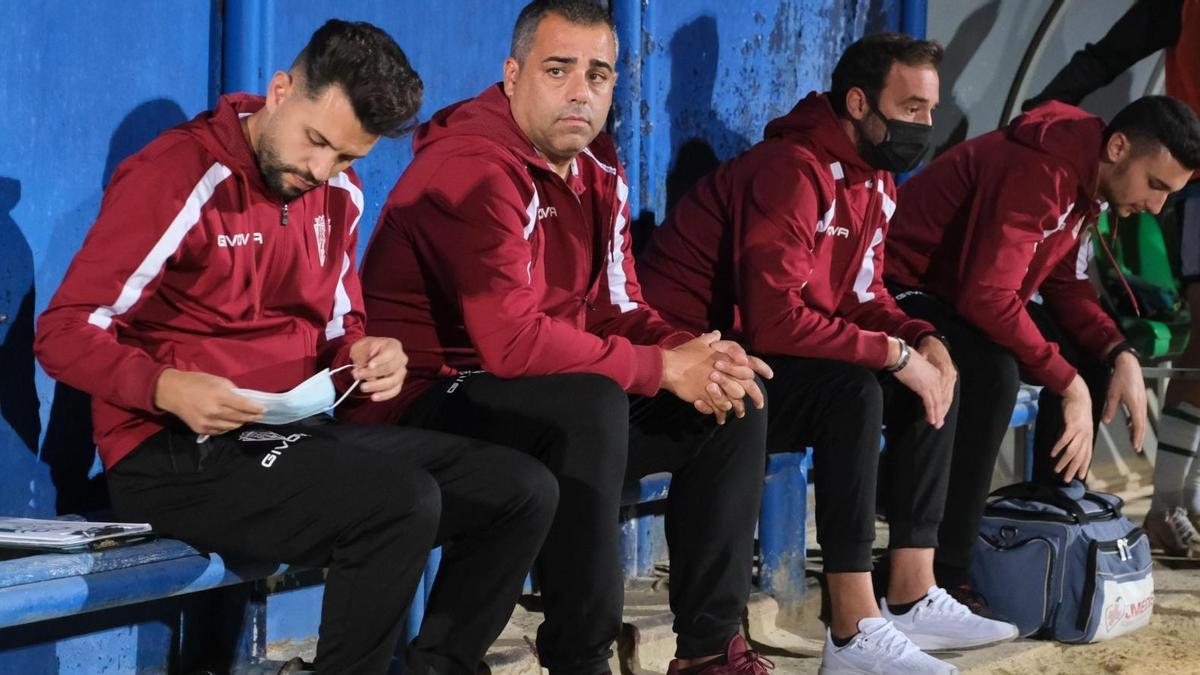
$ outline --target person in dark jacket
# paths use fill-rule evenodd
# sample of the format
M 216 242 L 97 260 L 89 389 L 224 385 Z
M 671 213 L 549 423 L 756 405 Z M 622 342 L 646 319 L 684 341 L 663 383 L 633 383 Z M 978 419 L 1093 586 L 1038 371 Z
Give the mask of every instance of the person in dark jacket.
M 106 190 L 100 214 L 38 324 L 37 356 L 50 375 L 92 395 L 94 426 L 116 515 L 127 520 L 149 522 L 157 532 L 224 555 L 328 569 L 314 668 L 323 673 L 385 673 L 389 669 L 410 603 L 433 543 L 450 543 L 419 636 L 408 651 L 408 673 L 473 673 L 507 621 L 555 509 L 557 489 L 550 473 L 525 455 L 480 441 L 425 430 L 340 424 L 327 415 L 338 394 L 383 401 L 396 397 L 404 381 L 406 356 L 396 339 L 366 335 L 354 257 L 364 194 L 351 164 L 373 148 L 380 136 L 405 133 L 420 105 L 423 85 L 390 36 L 371 24 L 331 20 L 317 31 L 290 69 L 273 74 L 265 97 L 237 94 L 222 97 L 216 109 L 163 134 L 119 166 Z M 285 672 L 306 668 L 294 658 Z
M 762 354 L 777 376 L 767 383 L 771 409 L 767 446 L 772 452 L 814 447 L 818 534 L 832 607 L 822 670 L 832 672 L 950 672 L 948 666 L 919 650 L 976 647 L 1015 637 L 1015 626 L 974 615 L 935 584 L 932 567 L 955 427 L 956 371 L 936 327 L 902 312 L 883 283 L 885 242 L 896 203 L 892 171 L 909 170 L 925 149 L 938 94 L 939 45 L 898 34 L 878 34 L 851 45 L 835 66 L 830 93 L 812 93 L 766 127 L 763 141 L 704 177 L 670 212 L 638 263 L 646 297 L 668 320 L 695 331 L 718 329 L 742 337 L 753 354 Z M 871 580 L 877 469 L 889 525 L 889 579 L 881 614 Z M 880 426 L 886 425 L 887 447 L 880 466 Z
M 546 617 L 537 635 L 538 657 L 551 673 L 607 674 L 612 645 L 621 630 L 623 598 L 618 520 L 623 482 L 654 472 L 672 472 L 665 524 L 671 559 L 670 598 L 678 640 L 671 673 L 761 674 L 766 667 L 738 633 L 750 590 L 754 535 L 764 475 L 766 415 L 754 368 L 767 376 L 766 366 L 715 333 L 698 334 L 673 327 L 644 301 L 633 264 L 627 182 L 611 138 L 604 132 L 616 77 L 616 38 L 607 10 L 588 0 L 536 0 L 521 10 L 501 83 L 435 114 L 416 134 L 414 159 L 389 196 L 363 265 L 364 293 L 370 331 L 400 339 L 412 354 L 413 388 L 392 402 L 355 402 L 348 417 L 450 430 L 518 448 L 547 464 L 559 480 L 561 501 L 537 567 Z
M 1076 52 L 1068 63 L 1039 94 L 1022 104 L 1025 110 L 1050 99 L 1077 105 L 1086 95 L 1107 84 L 1143 58 L 1165 48 L 1166 92 L 1200 113 L 1200 0 L 1138 0 L 1101 40 Z M 1158 428 L 1158 451 L 1154 468 L 1154 495 L 1143 525 L 1154 547 L 1170 555 L 1200 559 L 1200 462 L 1194 461 L 1200 446 L 1200 380 L 1174 379 L 1169 383 Z M 1191 315 L 1191 336 L 1200 336 L 1200 182 L 1193 180 L 1173 203 L 1179 230 L 1179 269 Z M 1200 368 L 1200 339 L 1190 339 L 1177 365 L 1184 368 Z
M 961 378 L 961 407 L 947 510 L 958 515 L 944 522 L 938 560 L 941 575 L 970 583 L 966 576 L 993 469 L 1021 377 L 1042 386 L 1035 436 L 1033 480 L 1050 484 L 1085 478 L 1090 462 L 1096 423 L 1113 419 L 1119 406 L 1128 411 L 1132 446 L 1141 448 L 1146 426 L 1146 397 L 1139 363 L 1114 322 L 1102 309 L 1087 274 L 1092 229 L 1098 213 L 1106 208 L 1121 215 L 1159 211 L 1168 195 L 1182 187 L 1200 161 L 1200 121 L 1185 104 L 1167 97 L 1147 97 L 1131 103 L 1108 123 L 1073 106 L 1050 101 L 1020 116 L 1007 127 L 954 146 L 903 185 L 887 249 L 890 264 L 885 274 L 904 309 L 928 320 L 947 335 Z

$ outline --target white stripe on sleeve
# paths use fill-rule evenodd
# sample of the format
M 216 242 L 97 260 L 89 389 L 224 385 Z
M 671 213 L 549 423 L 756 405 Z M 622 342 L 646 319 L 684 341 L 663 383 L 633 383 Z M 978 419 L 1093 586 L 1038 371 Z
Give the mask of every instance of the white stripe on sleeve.
M 231 175 L 231 170 L 220 163 L 214 163 L 194 187 L 180 210 L 156 243 L 124 284 L 118 298 L 110 305 L 97 307 L 89 316 L 88 323 L 106 331 L 111 325 L 113 317 L 125 313 L 137 302 L 145 288 L 162 270 L 168 258 L 177 251 L 185 237 L 199 221 L 202 208 L 212 196 L 217 186 Z
M 865 303 L 874 299 L 875 294 L 869 290 L 875 275 L 875 248 L 883 242 L 883 228 L 877 228 L 872 236 L 871 242 L 864 254 L 861 266 L 853 285 L 853 290 L 860 303 Z
M 352 304 L 344 284 L 344 279 L 351 267 L 349 253 L 344 251 L 342 267 L 336 287 L 332 317 L 326 326 L 325 333 L 326 340 L 332 340 L 345 335 L 344 318 L 352 309 Z M 328 184 L 333 187 L 345 190 L 356 208 L 357 212 L 348 231 L 347 236 L 354 232 L 362 216 L 364 201 L 362 190 L 350 180 L 346 173 L 342 172 L 328 180 Z
M 611 303 L 619 308 L 622 313 L 634 310 L 637 306 L 629 297 L 626 286 L 628 280 L 624 268 L 623 237 L 622 230 L 626 223 L 625 209 L 628 197 L 629 189 L 622 177 L 618 174 L 616 187 L 617 207 L 617 216 L 614 220 L 614 229 L 613 244 L 607 268 L 607 276 Z

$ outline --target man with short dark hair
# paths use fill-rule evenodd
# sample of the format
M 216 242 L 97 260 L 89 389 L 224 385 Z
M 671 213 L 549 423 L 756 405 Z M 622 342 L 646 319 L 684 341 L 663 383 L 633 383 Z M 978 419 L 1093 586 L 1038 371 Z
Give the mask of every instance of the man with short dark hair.
M 562 498 L 537 566 L 546 617 L 536 636 L 539 659 L 553 673 L 604 674 L 622 623 L 623 588 L 618 549 L 618 518 L 623 481 L 662 471 L 672 472 L 665 524 L 671 559 L 670 598 L 678 641 L 671 672 L 754 675 L 765 668 L 738 633 L 750 589 L 754 532 L 763 480 L 765 411 L 754 369 L 768 373 L 763 364 L 713 333 L 698 336 L 670 327 L 641 297 L 631 251 L 627 182 L 611 138 L 603 132 L 616 78 L 616 37 L 605 9 L 587 0 L 537 0 L 520 12 L 502 83 L 439 112 L 416 133 L 414 159 L 391 193 L 363 264 L 364 293 L 372 331 L 402 339 L 413 359 L 411 386 L 390 403 L 358 403 L 350 414 L 357 420 L 398 422 L 454 431 L 515 447 L 543 461 L 558 478 Z
M 420 634 L 408 652 L 409 673 L 472 673 L 507 621 L 554 511 L 557 487 L 546 469 L 521 454 L 485 443 L 422 430 L 337 424 L 327 414 L 337 394 L 381 401 L 396 397 L 404 380 L 407 357 L 393 338 L 367 337 L 354 258 L 364 193 L 350 165 L 372 149 L 380 135 L 399 135 L 409 127 L 421 102 L 421 81 L 389 35 L 369 24 L 331 20 L 317 31 L 289 71 L 273 74 L 265 98 L 240 93 L 222 97 L 217 109 L 163 134 L 120 166 L 106 191 L 100 215 L 39 324 L 36 353 L 49 374 L 92 395 L 95 432 L 117 516 L 151 523 L 156 531 L 226 555 L 328 568 L 315 669 L 330 673 L 385 673 L 390 666 L 404 618 L 432 544 L 447 546 Z M 285 672 L 300 672 L 304 666 L 292 659 Z
M 767 385 L 771 409 L 767 448 L 775 453 L 813 446 L 817 505 L 817 525 L 832 608 L 821 672 L 957 672 L 920 649 L 960 649 L 1015 638 L 1015 626 L 975 617 L 934 583 L 932 564 L 955 425 L 955 369 L 934 326 L 903 314 L 882 284 L 883 246 L 896 195 L 891 172 L 909 170 L 925 149 L 938 94 L 939 45 L 892 32 L 865 37 L 848 48 L 834 69 L 830 94 L 813 93 L 766 127 L 763 141 L 710 173 L 673 209 L 638 263 L 646 298 L 668 319 L 692 330 L 720 329 L 744 337 L 751 352 L 762 354 L 776 375 Z M 890 577 L 882 609 L 876 605 L 871 579 L 877 469 L 883 477 L 881 494 L 889 523 Z M 884 424 L 887 446 L 880 466 L 879 439 Z
M 937 571 L 946 584 L 969 587 L 970 555 L 1021 375 L 1044 387 L 1040 395 L 1034 453 L 1033 480 L 1050 484 L 1085 478 L 1091 460 L 1095 424 L 1113 419 L 1119 405 L 1128 411 L 1133 448 L 1141 449 L 1146 425 L 1146 399 L 1140 365 L 1113 320 L 1102 309 L 1087 274 L 1091 229 L 1099 212 L 1106 207 L 1124 216 L 1136 212 L 1159 212 L 1167 196 L 1183 186 L 1200 162 L 1200 121 L 1184 104 L 1167 97 L 1146 97 L 1129 104 L 1108 123 L 1073 106 L 1053 101 L 1034 108 L 1003 128 L 955 146 L 902 185 L 887 247 L 887 278 L 905 311 L 932 322 L 946 335 L 961 377 L 961 406 L 947 505 L 948 520 L 942 526 Z
M 1188 105 L 1194 111 L 1200 111 L 1200 0 L 1137 0 L 1100 40 L 1080 48 L 1039 94 L 1023 103 L 1023 111 L 1052 99 L 1077 106 L 1087 95 L 1114 80 L 1118 75 L 1155 52 L 1164 50 L 1165 93 Z M 1153 476 L 1154 493 L 1143 524 L 1153 549 L 1160 549 L 1167 555 L 1200 559 L 1200 461 L 1195 460 L 1200 448 L 1200 379 L 1171 378 L 1162 401 Z M 1200 181 L 1194 179 L 1179 192 L 1172 205 L 1178 244 L 1170 253 L 1178 258 L 1177 275 L 1188 307 L 1191 338 L 1172 365 L 1182 368 L 1200 368 Z

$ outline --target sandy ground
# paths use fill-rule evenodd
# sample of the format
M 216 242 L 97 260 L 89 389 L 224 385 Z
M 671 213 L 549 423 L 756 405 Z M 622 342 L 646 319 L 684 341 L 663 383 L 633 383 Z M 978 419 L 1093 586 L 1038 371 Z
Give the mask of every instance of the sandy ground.
M 1114 673 L 1126 675 L 1200 674 L 1200 564 L 1157 561 L 1155 570 L 1156 598 L 1154 616 L 1149 626 L 1139 631 L 1105 643 L 1072 646 L 1026 639 L 976 651 L 939 655 L 967 673 L 983 675 L 1040 675 Z M 665 584 L 641 584 L 627 593 L 626 621 L 652 624 L 646 639 L 658 641 L 639 662 L 629 660 L 625 644 L 626 659 L 613 658 L 613 671 L 636 675 L 665 672 L 671 642 Z M 760 649 L 776 663 L 776 674 L 794 675 L 817 673 L 821 661 L 812 652 L 825 635 L 816 618 L 820 597 L 814 590 L 798 614 L 779 619 L 777 624 L 789 630 L 784 636 L 798 635 L 809 653 L 759 644 Z M 497 648 L 522 648 L 528 655 L 541 616 L 533 606 L 517 610 Z M 1146 489 L 1127 496 L 1126 514 L 1139 525 L 1149 502 Z M 495 670 L 504 673 L 537 673 L 537 668 L 525 666 Z M 886 541 L 886 525 L 880 525 L 880 541 Z

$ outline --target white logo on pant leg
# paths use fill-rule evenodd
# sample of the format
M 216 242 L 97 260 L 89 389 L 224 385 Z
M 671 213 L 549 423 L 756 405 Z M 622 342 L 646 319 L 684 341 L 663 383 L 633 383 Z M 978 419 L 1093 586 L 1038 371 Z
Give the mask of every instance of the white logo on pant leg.
M 283 451 L 289 448 L 289 444 L 295 443 L 309 434 L 296 433 L 284 436 L 275 432 L 262 430 L 244 431 L 239 437 L 239 441 L 246 442 L 276 442 L 280 443 L 267 453 L 259 463 L 265 468 L 270 468 L 281 455 Z
M 460 373 L 453 381 L 446 390 L 445 394 L 451 394 L 455 392 L 463 382 L 464 383 L 470 376 L 486 372 L 482 370 L 469 370 L 467 371 L 461 371 Z

